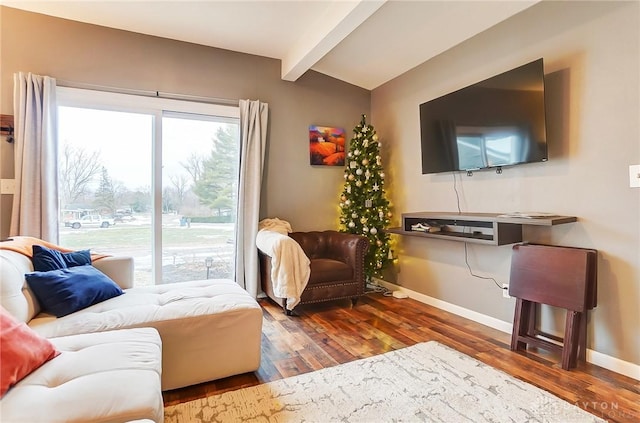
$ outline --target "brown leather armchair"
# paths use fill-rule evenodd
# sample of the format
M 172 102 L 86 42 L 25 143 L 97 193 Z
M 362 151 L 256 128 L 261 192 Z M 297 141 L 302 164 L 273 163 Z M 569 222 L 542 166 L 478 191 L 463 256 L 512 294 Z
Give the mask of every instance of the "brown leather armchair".
M 364 263 L 364 257 L 369 247 L 369 242 L 366 237 L 358 235 L 333 231 L 314 231 L 310 232 L 294 232 L 289 234 L 300 246 L 310 260 L 310 279 L 301 296 L 300 304 L 306 304 L 346 298 L 350 298 L 355 306 L 359 296 L 364 295 L 365 284 Z M 259 251 L 261 283 L 262 289 L 273 301 L 282 306 L 287 315 L 292 314 L 286 307 L 286 299 L 274 296 L 271 278 L 271 258 Z

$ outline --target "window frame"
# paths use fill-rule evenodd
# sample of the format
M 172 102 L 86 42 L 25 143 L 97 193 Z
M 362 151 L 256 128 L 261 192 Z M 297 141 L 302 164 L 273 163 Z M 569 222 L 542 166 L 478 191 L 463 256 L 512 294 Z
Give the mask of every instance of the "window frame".
M 152 277 L 154 285 L 162 283 L 162 276 L 160 270 L 162 265 L 162 116 L 181 115 L 200 115 L 206 118 L 215 117 L 222 121 L 235 122 L 239 124 L 240 112 L 239 106 L 226 105 L 204 102 L 112 92 L 89 89 L 58 86 L 56 90 L 56 106 L 82 108 L 129 113 L 138 113 L 152 116 L 153 127 L 151 156 L 152 170 L 151 188 L 152 194 Z

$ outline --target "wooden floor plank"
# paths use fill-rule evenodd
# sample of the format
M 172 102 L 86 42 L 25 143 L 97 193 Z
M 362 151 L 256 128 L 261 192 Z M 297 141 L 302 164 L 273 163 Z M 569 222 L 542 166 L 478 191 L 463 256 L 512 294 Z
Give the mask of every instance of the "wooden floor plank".
M 261 366 L 257 372 L 232 377 L 171 391 L 164 392 L 165 406 L 187 401 L 333 366 L 427 341 L 434 340 L 456 349 L 517 378 L 534 385 L 613 423 L 628 423 L 640 421 L 640 382 L 589 363 L 579 363 L 577 368 L 570 371 L 561 370 L 559 353 L 535 349 L 515 353 L 509 350 L 510 335 L 410 299 L 397 299 L 377 293 L 370 293 L 361 299 L 354 308 L 348 300 L 301 306 L 296 308 L 296 316 L 286 316 L 280 307 L 266 299 L 260 300 L 264 315 Z

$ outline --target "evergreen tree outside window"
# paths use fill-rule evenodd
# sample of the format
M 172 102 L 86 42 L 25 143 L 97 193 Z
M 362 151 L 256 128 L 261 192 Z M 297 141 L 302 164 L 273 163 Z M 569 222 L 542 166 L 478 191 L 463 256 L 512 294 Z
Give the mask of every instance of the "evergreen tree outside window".
M 354 129 L 354 135 L 350 142 L 345 165 L 344 177 L 345 181 L 339 204 L 341 210 L 340 221 L 340 231 L 367 236 L 370 242 L 370 247 L 365 257 L 365 272 L 368 281 L 374 276 L 380 276 L 383 270 L 392 259 L 390 248 L 389 235 L 386 231 L 389 225 L 392 214 L 389 207 L 389 202 L 386 198 L 384 186 L 385 175 L 380 154 L 381 143 L 373 126 L 366 123 L 366 115 L 362 115 L 361 121 Z
M 114 213 L 116 209 L 116 198 L 114 185 L 106 167 L 103 166 L 102 168 L 99 186 L 95 194 L 95 201 L 94 203 L 96 207 L 101 213 L 110 215 Z
M 202 169 L 201 175 L 195 182 L 194 191 L 201 203 L 211 208 L 219 216 L 226 213 L 235 216 L 236 212 L 237 197 L 239 145 L 238 141 L 239 135 L 237 126 L 224 126 L 217 129 L 216 135 L 212 140 L 212 145 L 210 156 L 200 161 Z

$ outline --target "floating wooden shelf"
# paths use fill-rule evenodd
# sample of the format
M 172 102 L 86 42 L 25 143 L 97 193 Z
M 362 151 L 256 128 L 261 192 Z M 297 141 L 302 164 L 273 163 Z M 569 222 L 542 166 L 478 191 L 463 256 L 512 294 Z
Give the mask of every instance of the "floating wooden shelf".
M 522 227 L 526 225 L 547 226 L 576 222 L 578 218 L 570 216 L 549 216 L 529 218 L 521 217 L 510 217 L 496 213 L 462 213 L 440 212 L 417 212 L 402 214 L 402 227 L 392 228 L 386 230 L 390 233 L 408 236 L 443 239 L 490 245 L 503 245 L 523 242 Z M 417 223 L 440 227 L 440 232 L 427 232 L 415 231 L 410 228 Z

